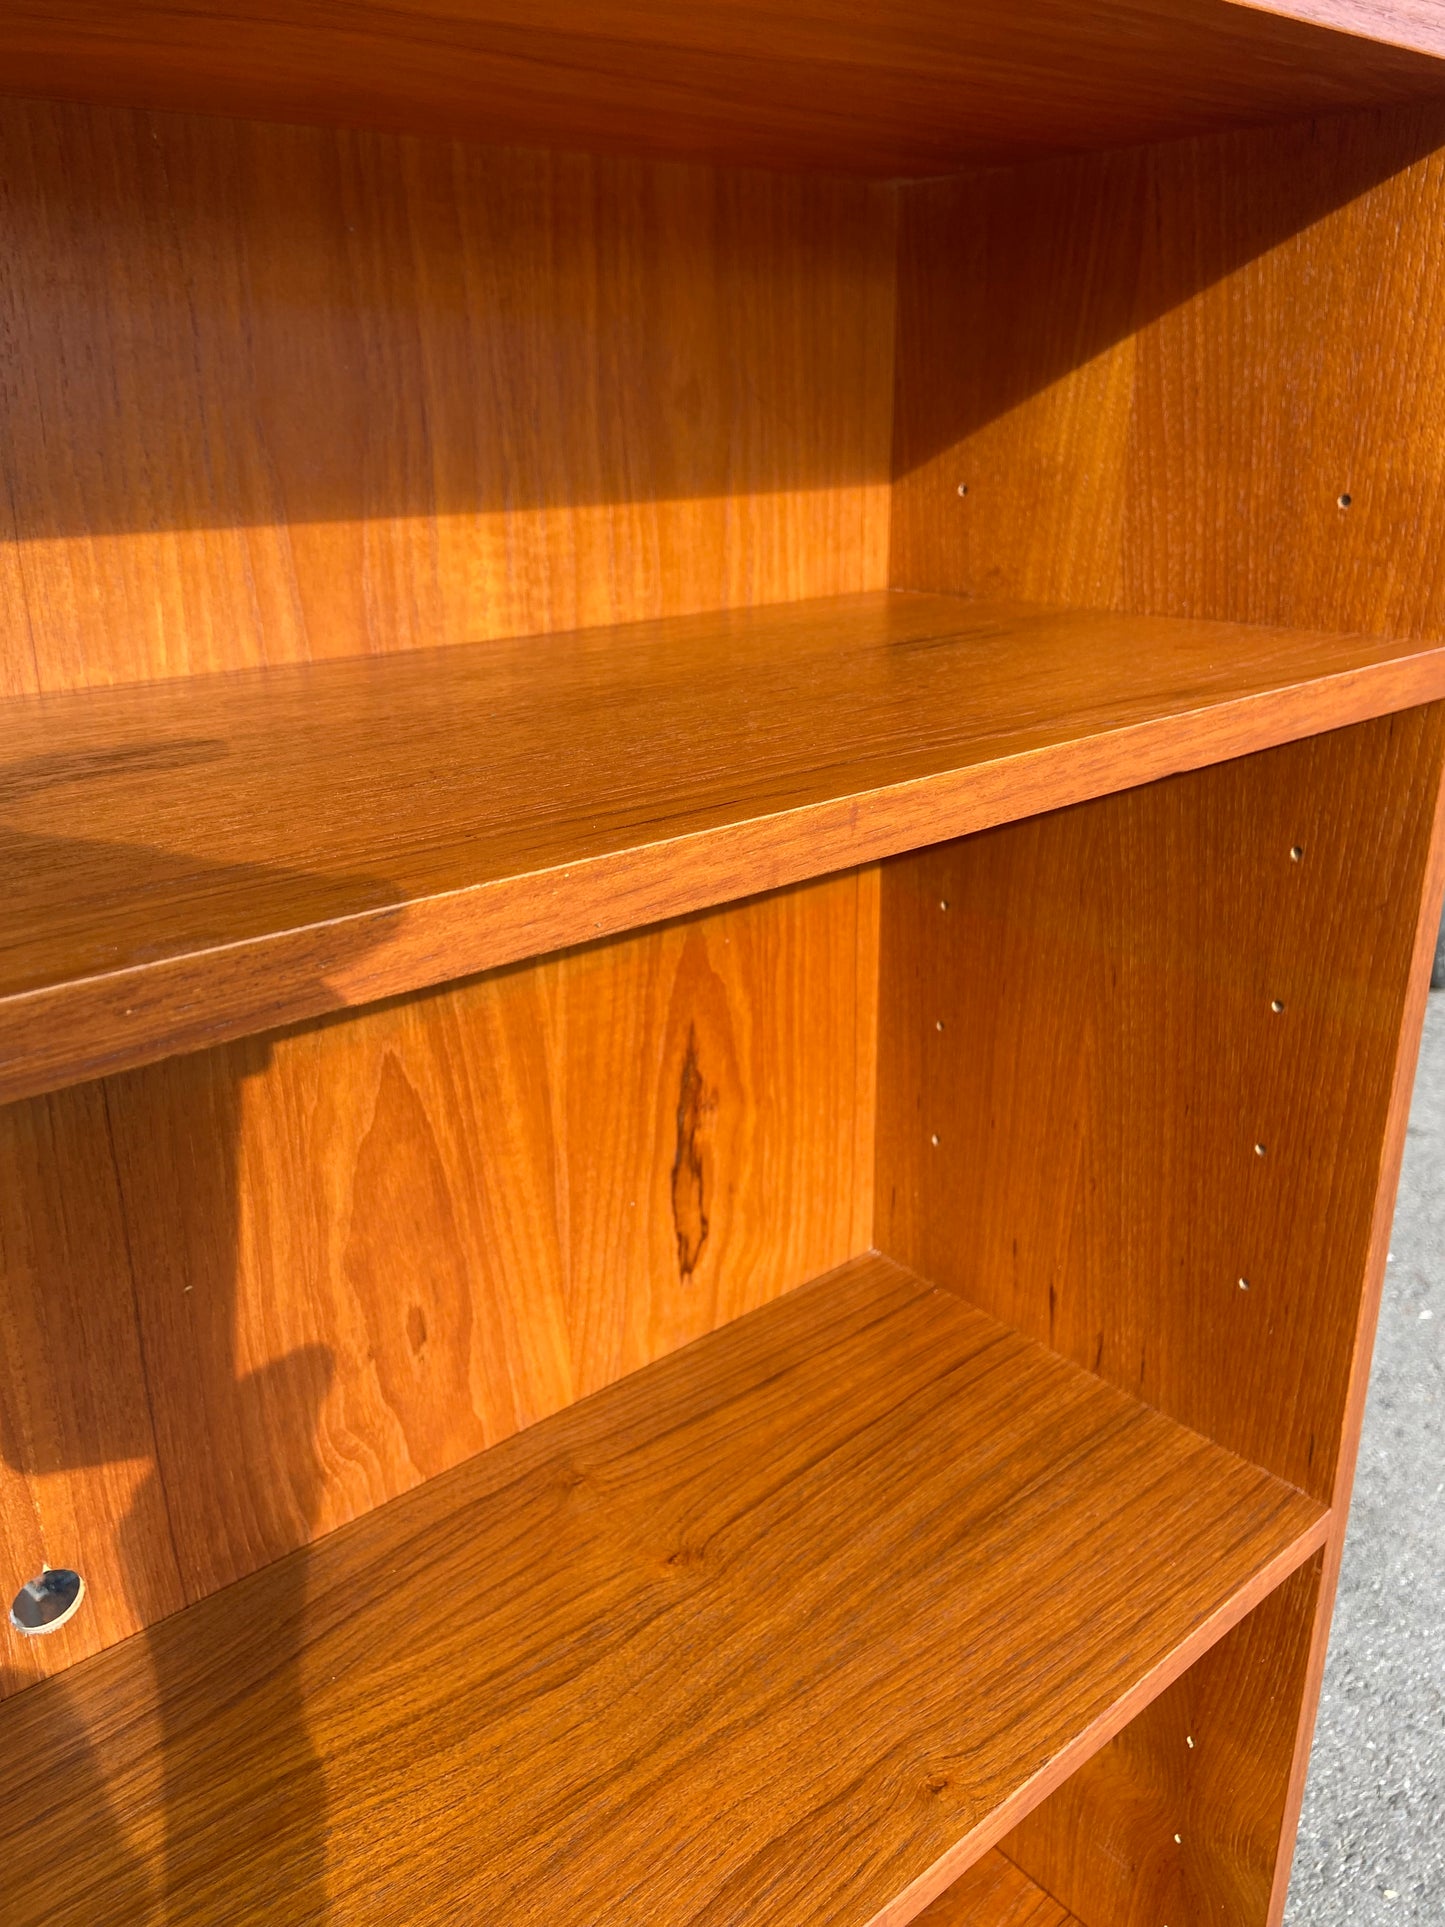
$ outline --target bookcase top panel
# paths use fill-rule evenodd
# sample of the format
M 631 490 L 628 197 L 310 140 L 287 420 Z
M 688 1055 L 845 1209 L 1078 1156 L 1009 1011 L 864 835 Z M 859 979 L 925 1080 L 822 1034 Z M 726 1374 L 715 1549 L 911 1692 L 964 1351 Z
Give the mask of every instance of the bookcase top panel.
M 0 1101 L 592 940 L 1445 696 L 1445 648 L 1434 645 L 883 591 L 488 643 L 20 699 L 0 707 Z
M 888 175 L 922 175 L 1034 154 L 1162 139 L 1234 124 L 1298 117 L 1445 92 L 1445 22 L 1419 3 L 1363 7 L 1354 0 L 1295 0 L 1271 10 L 1219 0 L 893 0 L 807 0 L 801 5 L 719 0 L 684 9 L 636 0 L 344 0 L 244 0 L 239 8 L 208 0 L 142 0 L 121 10 L 97 0 L 13 0 L 0 27 L 0 70 L 6 91 L 58 98 L 438 132 L 503 143 L 668 154 L 763 165 L 820 166 Z

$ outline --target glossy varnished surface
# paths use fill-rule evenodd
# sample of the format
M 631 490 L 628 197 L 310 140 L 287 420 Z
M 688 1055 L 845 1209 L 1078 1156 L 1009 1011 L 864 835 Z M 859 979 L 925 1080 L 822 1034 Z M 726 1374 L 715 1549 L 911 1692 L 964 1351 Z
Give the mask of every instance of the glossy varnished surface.
M 1438 813 L 1445 721 L 1437 704 L 921 853 L 884 868 L 881 964 L 878 1243 L 1106 1378 L 1345 1512 L 1409 1080 L 1440 897 Z M 1217 1916 L 1264 1927 L 1277 1901 L 1300 1706 L 1312 1710 L 1310 1625 L 1321 1595 L 1316 1574 L 1201 1661 L 1194 1684 L 1032 1817 L 1015 1847 L 1025 1867 L 1084 1918 L 1108 1918 L 1139 1895 L 1160 1918 Z
M 899 334 L 892 576 L 893 585 L 1149 613 L 1432 638 L 1445 634 L 1445 324 L 1445 265 L 1437 242 L 1445 216 L 1445 111 L 1432 107 L 1314 121 L 907 187 L 900 225 Z M 1040 263 L 1047 262 L 1051 299 L 1039 299 Z
M 1212 1653 L 1187 1684 L 1031 1818 L 1016 1851 L 1085 1920 L 1223 1918 L 1250 1927 L 1280 1922 L 1337 1562 L 1445 849 L 1428 845 L 1439 770 L 1376 737 L 1374 749 L 1322 746 L 1245 791 L 1224 771 L 1187 833 L 1182 816 L 1146 851 L 1137 799 L 1120 799 L 1065 855 L 1066 827 L 1041 825 L 981 862 L 1017 867 L 986 915 L 981 952 L 998 942 L 1000 918 L 1020 917 L 1017 951 L 967 1025 L 1000 1051 L 998 1124 L 1007 1134 L 1036 1117 L 959 1195 L 1017 1204 L 1020 1242 L 1006 1314 L 1133 1382 L 1227 1440 L 1251 1427 L 1262 1458 L 1286 1445 L 1333 1485 L 1338 1532 L 1323 1565 Z M 1013 595 L 1152 613 L 1437 638 L 1445 628 L 1442 283 L 1437 242 L 1445 196 L 1445 115 L 1429 107 L 1330 118 L 907 188 L 901 218 L 893 580 L 901 587 Z M 1232 1355 L 1261 1286 L 1235 1304 L 1170 1293 L 1134 1303 L 1110 1266 L 1117 1236 L 1160 1240 L 1161 1277 L 1189 1249 L 1218 1271 L 1244 1226 L 1267 1263 L 1309 1245 L 1270 1337 L 1235 1384 L 1212 1361 Z M 1309 1153 L 1238 1162 L 1229 1146 L 1241 1109 L 1261 1096 Z M 1279 838 L 1324 823 L 1330 871 L 1283 897 L 1276 888 Z M 1256 992 L 1281 966 L 1310 987 L 1308 1032 L 1262 1029 Z M 1440 9 L 1321 0 L 1311 9 L 1371 31 L 1416 30 Z M 1056 949 L 1047 908 L 1085 887 L 1084 923 Z M 1161 933 L 1192 899 L 1198 930 L 1161 944 Z M 1115 1228 L 1098 1244 L 1086 1223 L 1107 1197 Z M 1131 1034 L 1144 1054 L 1136 1081 L 1117 1054 Z M 1068 1095 L 1093 1086 L 1086 1125 Z M 1162 908 L 1171 875 L 1181 891 L 1178 914 Z M 1051 299 L 1038 299 L 1039 263 L 1047 261 Z
M 60 1633 L 27 1641 L 0 1619 L 0 1694 L 122 1639 L 868 1247 L 871 1231 L 873 1052 L 876 1017 L 877 877 L 864 870 L 320 1025 L 184 1057 L 0 1109 L 0 1571 L 16 1585 L 45 1566 L 75 1565 L 88 1579 L 84 1610 Z
M 1346 0 L 1291 0 L 1268 13 L 1211 0 L 979 0 L 963 9 L 939 0 L 884 0 L 864 8 L 833 0 L 788 9 L 771 0 L 715 0 L 686 10 L 630 0 L 411 0 L 405 7 L 358 0 L 340 9 L 324 0 L 248 0 L 240 9 L 211 0 L 143 0 L 119 13 L 99 0 L 11 0 L 0 44 L 6 87 L 59 98 L 202 108 L 272 118 L 445 128 L 486 140 L 710 155 L 735 161 L 866 169 L 886 174 L 942 172 L 968 162 L 1166 137 L 1226 123 L 1309 114 L 1441 89 L 1438 67 L 1419 55 L 1276 16 L 1309 13 L 1355 33 L 1441 48 L 1410 21 L 1408 0 L 1373 7 Z
M 864 183 L 470 148 L 442 141 L 0 100 L 0 694 L 41 692 L 444 644 L 886 586 L 894 251 L 893 191 Z
M 975 1863 L 935 1902 L 918 1917 L 919 1927 L 1080 1927 L 1071 1915 L 998 1851 L 992 1851 Z
M 864 1258 L 510 1441 L 294 1557 L 17 1698 L 7 1716 L 7 1745 L 47 1767 L 16 1782 L 0 1816 L 9 1921 L 28 1927 L 67 1907 L 96 1922 L 131 1922 L 158 1901 L 189 1922 L 251 1918 L 443 1921 L 472 1906 L 547 1925 L 705 1923 L 902 1923 L 1320 1543 L 1328 1515 L 1308 1499 L 883 1260 Z
M 1066 1895 L 1085 1920 L 1117 1917 L 1187 1923 L 1226 1919 L 1235 1927 L 1262 1927 L 1269 1922 L 1289 1803 L 1292 1759 L 1299 1739 L 1301 1683 L 1307 1676 L 1313 1627 L 1321 1601 L 1323 1555 L 1318 1555 L 1274 1592 L 1007 1836 L 1002 1847 L 1051 1893 Z
M 1358 638 L 1138 619 L 923 596 L 876 594 L 469 647 L 19 701 L 3 711 L 0 866 L 9 917 L 0 940 L 0 1097 L 15 1097 L 161 1055 L 470 972 L 995 824 L 1437 695 L 1445 689 L 1445 650 Z

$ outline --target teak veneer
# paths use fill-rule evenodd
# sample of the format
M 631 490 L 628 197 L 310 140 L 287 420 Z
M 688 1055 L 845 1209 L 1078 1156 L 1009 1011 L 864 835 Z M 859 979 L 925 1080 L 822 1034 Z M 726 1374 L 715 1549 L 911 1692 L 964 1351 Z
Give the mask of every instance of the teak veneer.
M 918 1918 L 927 1927 L 1077 1927 L 1073 1917 L 999 1852 L 994 1850 L 977 1862 Z
M 40 1638 L 0 1622 L 0 1748 L 20 1763 L 0 1818 L 0 1921 L 155 1927 L 501 1919 L 573 1927 L 1281 1927 L 1340 1558 L 1445 859 L 1445 31 L 1417 0 L 1055 0 L 704 5 L 444 0 L 19 4 L 1 19 L 0 399 L 0 1600 L 60 1567 L 86 1579 L 75 1615 Z
M 633 0 L 411 0 L 404 6 L 352 0 L 340 15 L 323 0 L 248 0 L 240 7 L 211 0 L 140 0 L 121 16 L 98 0 L 10 0 L 0 42 L 10 89 L 49 97 L 451 132 L 521 145 L 554 144 L 561 125 L 575 144 L 775 166 L 840 166 L 893 175 L 929 174 L 1044 152 L 1163 139 L 1222 126 L 1400 101 L 1438 91 L 1438 71 L 1421 53 L 1445 53 L 1445 36 L 1422 0 L 1281 0 L 1267 9 L 1208 0 L 976 0 L 964 10 L 940 0 L 881 0 L 867 9 L 827 0 L 782 13 L 754 0 L 717 0 L 686 10 Z
M 26 1759 L 47 1751 L 47 1770 L 13 1791 L 0 1826 L 10 1920 L 37 1923 L 58 1906 L 118 1925 L 162 1894 L 173 1918 L 314 1920 L 318 1888 L 299 1876 L 324 1832 L 328 1902 L 341 1918 L 442 1922 L 475 1908 L 559 1927 L 652 1927 L 659 1919 L 809 1924 L 823 1917 L 903 1923 L 1324 1541 L 1327 1510 L 881 1258 L 865 1258 L 742 1319 L 332 1536 L 305 1561 L 276 1564 L 16 1703 L 9 1731 Z M 98 1770 L 118 1818 L 108 1837 L 73 1797 L 56 1807 L 48 1787 Z M 79 1739 L 74 1754 L 47 1748 L 48 1696 L 62 1689 Z
M 444 980 L 997 824 L 1445 695 L 1445 647 L 886 593 L 385 657 L 34 698 L 3 709 L 3 858 L 13 919 L 0 937 L 0 1098 L 15 1098 L 260 1029 Z

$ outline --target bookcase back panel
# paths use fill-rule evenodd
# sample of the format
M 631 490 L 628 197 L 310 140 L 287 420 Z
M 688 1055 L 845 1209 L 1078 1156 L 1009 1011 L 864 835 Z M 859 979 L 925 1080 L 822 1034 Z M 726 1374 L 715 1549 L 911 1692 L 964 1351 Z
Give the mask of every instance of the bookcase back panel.
M 1017 596 L 1071 605 L 1408 636 L 1438 635 L 1445 614 L 1445 267 L 1437 242 L 1445 212 L 1445 109 L 1436 105 L 1239 132 L 906 188 L 900 223 L 899 368 L 892 568 L 895 587 Z
M 861 183 L 478 149 L 408 137 L 0 101 L 0 695 L 433 644 L 886 586 L 894 248 L 893 190 Z
M 868 1247 L 871 1222 L 877 872 L 863 871 L 329 1022 L 188 1057 L 0 1110 L 0 1560 L 11 1592 L 45 1564 L 78 1566 L 90 1591 L 73 1625 L 40 1642 L 6 1632 L 0 1682 L 12 1689 L 152 1622 Z

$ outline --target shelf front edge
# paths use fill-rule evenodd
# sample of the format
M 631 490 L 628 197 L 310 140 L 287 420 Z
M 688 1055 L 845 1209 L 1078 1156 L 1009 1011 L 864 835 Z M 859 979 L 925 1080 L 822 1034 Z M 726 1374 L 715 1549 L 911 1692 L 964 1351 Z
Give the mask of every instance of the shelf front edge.
M 1023 1787 L 870 1920 L 867 1927 L 907 1927 L 982 1857 L 995 1848 L 1013 1829 L 1235 1627 L 1273 1591 L 1323 1548 L 1330 1534 L 1332 1514 L 1327 1510 L 1173 1651 L 1170 1657 L 1109 1708 L 1106 1714 L 1080 1734 Z
M 1018 752 L 678 834 L 458 889 L 28 990 L 0 999 L 0 1104 L 417 990 L 755 895 L 1445 697 L 1445 646 L 1424 645 L 1408 654 L 1044 744 Z
M 1317 1503 L 876 1254 L 857 1259 L 615 1384 L 14 1700 L 6 1712 L 15 1757 L 34 1756 L 63 1705 L 72 1725 L 46 1776 L 21 1784 L 0 1825 L 17 1926 L 111 1893 L 124 1857 L 117 1835 L 90 1842 L 90 1802 L 65 1796 L 93 1748 L 125 1835 L 177 1882 L 172 1901 L 195 1922 L 231 1919 L 241 1864 L 253 1913 L 278 1924 L 312 1918 L 295 1881 L 324 1815 L 333 1907 L 349 1918 L 440 1922 L 481 1897 L 538 1896 L 556 1922 L 727 1918 L 805 1927 L 829 1879 L 837 1917 L 902 1927 L 1292 1571 L 1317 1552 L 1330 1518 Z M 447 1574 L 446 1611 L 397 1621 L 397 1579 L 408 1570 Z M 305 1808 L 313 1771 L 324 1777 L 325 1809 Z M 852 1721 L 851 1748 L 818 1743 Z

